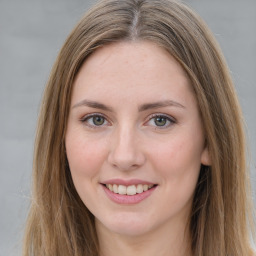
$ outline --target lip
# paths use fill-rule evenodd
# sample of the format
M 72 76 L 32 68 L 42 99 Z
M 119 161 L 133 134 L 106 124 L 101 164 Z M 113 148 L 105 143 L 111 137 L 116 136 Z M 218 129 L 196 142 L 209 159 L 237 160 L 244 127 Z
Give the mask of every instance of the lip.
M 110 200 L 118 204 L 127 205 L 137 204 L 149 197 L 155 190 L 157 186 L 155 186 L 150 189 L 139 194 L 131 195 L 125 195 L 117 194 L 111 191 L 103 184 L 101 184 L 102 187 L 104 191 Z M 122 184 L 118 183 L 121 185 L 124 185 L 124 183 Z M 153 184 L 151 183 L 146 183 L 149 184 Z M 107 183 L 107 184 L 111 184 L 111 183 Z M 134 183 L 131 184 L 135 185 Z M 113 184 L 117 184 L 115 183 L 113 183 Z M 140 184 L 142 183 L 137 183 Z
M 146 185 L 155 185 L 154 183 L 143 180 L 137 179 L 124 180 L 120 179 L 108 179 L 110 180 L 106 180 L 100 183 L 103 184 L 114 184 L 128 186 L 133 185 L 137 185 L 141 184 Z

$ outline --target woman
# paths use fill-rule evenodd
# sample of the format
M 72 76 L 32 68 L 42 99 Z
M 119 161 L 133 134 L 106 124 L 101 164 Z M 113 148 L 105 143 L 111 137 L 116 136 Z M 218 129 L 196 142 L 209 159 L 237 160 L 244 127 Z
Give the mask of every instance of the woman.
M 202 20 L 184 4 L 170 0 L 104 0 L 88 12 L 72 32 L 65 43 L 54 66 L 45 92 L 40 115 L 35 149 L 33 198 L 27 225 L 24 255 L 73 255 L 77 256 L 88 255 L 154 255 L 241 256 L 254 255 L 250 245 L 253 223 L 245 155 L 245 141 L 243 132 L 242 115 L 228 70 L 218 45 Z

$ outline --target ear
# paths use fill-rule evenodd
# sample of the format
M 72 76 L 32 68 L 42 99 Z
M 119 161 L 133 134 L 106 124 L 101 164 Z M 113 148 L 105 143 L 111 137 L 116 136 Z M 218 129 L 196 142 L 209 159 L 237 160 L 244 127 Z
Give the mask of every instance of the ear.
M 207 146 L 206 145 L 202 152 L 201 157 L 201 164 L 205 165 L 206 166 L 211 166 L 211 158 L 209 154 L 209 151 Z

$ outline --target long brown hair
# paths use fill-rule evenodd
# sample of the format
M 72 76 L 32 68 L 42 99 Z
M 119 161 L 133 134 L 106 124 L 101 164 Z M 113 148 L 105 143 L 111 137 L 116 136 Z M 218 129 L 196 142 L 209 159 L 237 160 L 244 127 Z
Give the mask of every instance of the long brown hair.
M 166 49 L 183 67 L 190 79 L 197 99 L 206 135 L 206 142 L 213 163 L 210 167 L 202 166 L 194 198 L 190 219 L 190 232 L 193 255 L 200 256 L 249 256 L 254 254 L 250 246 L 253 222 L 252 209 L 250 205 L 250 189 L 246 159 L 246 154 L 242 115 L 230 75 L 226 64 L 216 41 L 203 21 L 192 11 L 182 3 L 170 0 L 103 0 L 88 12 L 70 34 L 61 50 L 53 68 L 45 91 L 38 123 L 34 157 L 34 185 L 24 244 L 24 256 L 85 256 L 98 255 L 98 242 L 94 222 L 94 218 L 80 199 L 73 185 L 65 152 L 65 135 L 73 82 L 82 64 L 91 53 L 107 44 L 119 41 L 150 41 Z

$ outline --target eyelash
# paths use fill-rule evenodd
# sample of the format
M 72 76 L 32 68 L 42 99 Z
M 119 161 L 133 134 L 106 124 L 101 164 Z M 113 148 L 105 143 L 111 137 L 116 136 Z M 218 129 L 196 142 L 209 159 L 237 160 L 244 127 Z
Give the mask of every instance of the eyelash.
M 172 125 L 176 123 L 176 120 L 168 115 L 162 114 L 154 114 L 150 115 L 147 122 L 145 123 L 149 123 L 150 121 L 155 119 L 156 121 L 156 118 L 163 118 L 168 122 L 170 123 L 167 126 L 166 124 L 163 126 L 159 126 L 155 125 L 155 128 L 158 129 L 164 129 L 168 128 Z
M 105 126 L 105 122 L 107 122 L 109 123 L 105 116 L 99 113 L 95 113 L 87 115 L 80 119 L 81 122 L 86 124 L 89 128 L 96 129 L 100 128 L 103 126 Z M 176 123 L 176 120 L 167 115 L 163 114 L 151 114 L 148 119 L 145 123 L 146 124 L 148 124 L 150 121 L 155 119 L 156 121 L 156 118 L 162 118 L 166 120 L 166 122 L 170 122 L 169 123 L 168 125 L 164 124 L 163 126 L 159 126 L 155 125 L 155 129 L 164 129 L 168 128 L 172 125 Z M 99 117 L 104 119 L 104 123 L 101 125 L 90 124 L 89 121 L 91 119 L 96 117 Z
M 102 127 L 104 125 L 101 125 L 89 124 L 88 121 L 89 120 L 95 117 L 100 117 L 104 119 L 104 123 L 107 122 L 108 122 L 105 116 L 99 113 L 95 113 L 87 115 L 80 119 L 81 122 L 86 124 L 89 127 L 93 129 L 97 129 Z

